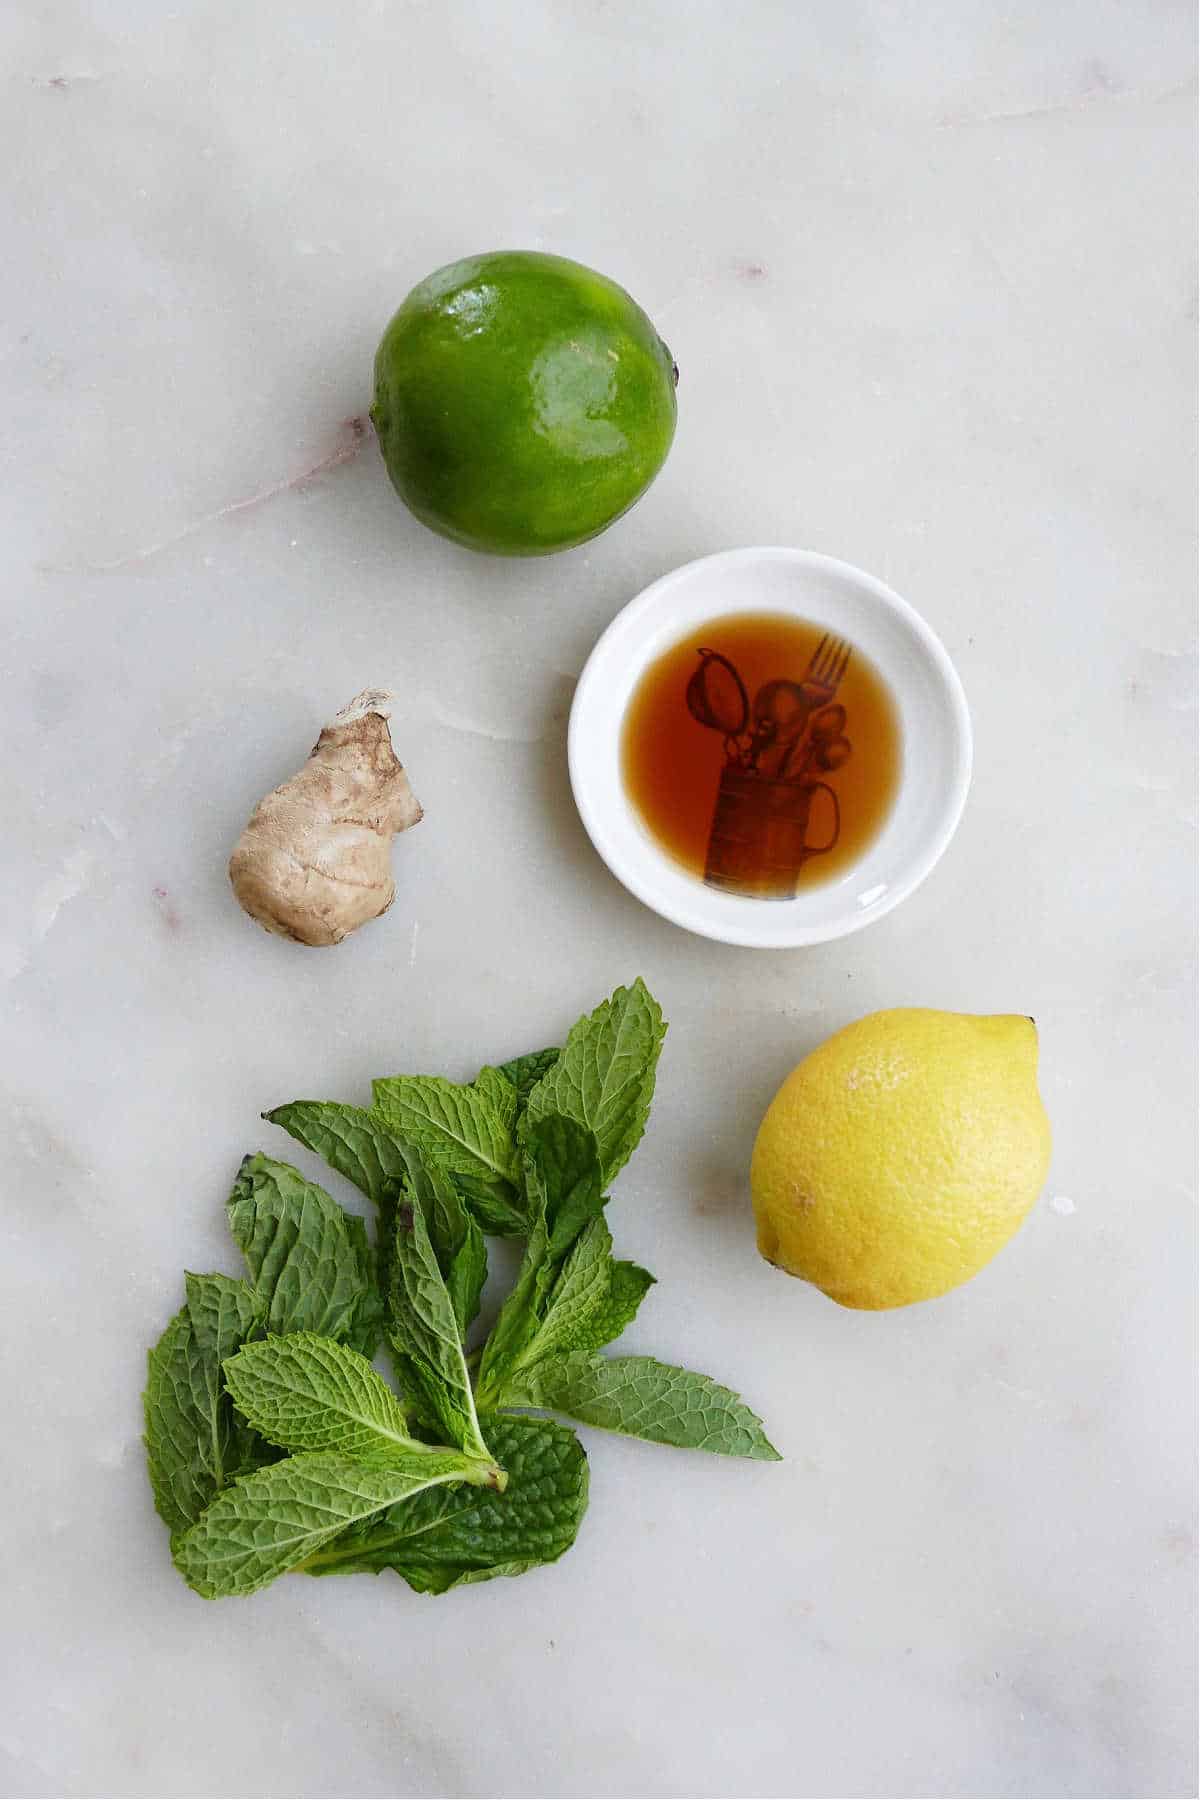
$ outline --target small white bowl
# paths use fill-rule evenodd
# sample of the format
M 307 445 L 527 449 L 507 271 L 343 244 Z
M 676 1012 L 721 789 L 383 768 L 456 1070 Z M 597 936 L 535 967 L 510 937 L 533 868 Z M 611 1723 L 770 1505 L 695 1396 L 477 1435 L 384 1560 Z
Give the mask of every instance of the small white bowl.
M 943 644 L 914 609 L 877 578 L 834 558 L 792 548 L 750 547 L 712 555 L 677 568 L 646 588 L 623 609 L 598 641 L 580 677 L 571 711 L 568 745 L 570 779 L 580 815 L 593 844 L 614 875 L 645 904 L 687 930 L 725 943 L 764 948 L 798 947 L 835 939 L 871 924 L 909 896 L 934 867 L 951 840 L 963 810 L 971 777 L 972 741 L 966 695 Z M 842 874 L 781 901 L 745 897 L 707 886 L 667 855 L 650 835 L 625 791 L 620 764 L 622 722 L 629 700 L 646 666 L 690 632 L 721 616 L 741 612 L 777 612 L 799 617 L 848 640 L 870 659 L 890 690 L 900 718 L 902 763 L 896 798 L 876 838 Z

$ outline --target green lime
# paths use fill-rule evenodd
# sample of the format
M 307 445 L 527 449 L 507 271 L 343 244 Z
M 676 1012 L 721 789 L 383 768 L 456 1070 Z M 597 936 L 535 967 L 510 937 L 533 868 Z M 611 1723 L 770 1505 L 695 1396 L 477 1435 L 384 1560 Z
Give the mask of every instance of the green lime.
M 670 351 L 632 298 L 613 281 L 571 260 L 535 252 L 496 252 L 447 265 L 414 288 L 386 328 L 376 356 L 373 419 L 392 484 L 416 516 L 435 531 L 473 549 L 500 554 L 537 555 L 576 545 L 603 531 L 645 492 L 666 458 L 675 430 L 677 374 Z

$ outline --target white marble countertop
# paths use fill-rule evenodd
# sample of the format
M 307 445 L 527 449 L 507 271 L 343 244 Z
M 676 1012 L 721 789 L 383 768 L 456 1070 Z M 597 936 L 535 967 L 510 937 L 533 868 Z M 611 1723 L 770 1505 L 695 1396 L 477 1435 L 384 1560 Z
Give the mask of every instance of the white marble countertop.
M 6 719 L 4 1442 L 5 1689 L 0 1774 L 7 1795 L 799 1796 L 1182 1795 L 1194 1791 L 1193 1177 L 1193 17 L 1183 0 L 719 5 L 713 0 L 190 4 L 12 0 L 0 17 Z M 275 1142 L 258 1111 L 301 1092 L 359 1098 L 371 1073 L 424 1068 L 455 1074 L 544 1040 L 639 971 L 672 1020 L 653 1129 L 612 1204 L 618 1243 L 661 1278 L 629 1344 L 713 1369 L 760 1408 L 787 1461 L 754 1466 L 593 1439 L 591 1508 L 576 1549 L 553 1570 L 427 1600 L 394 1579 L 280 1583 L 249 1602 L 202 1604 L 174 1576 L 138 1441 L 145 1347 L 179 1303 L 181 1268 L 233 1267 L 220 1208 L 241 1152 Z M 973 702 L 978 776 L 958 840 L 919 895 L 861 936 L 806 953 L 752 953 L 685 937 L 626 896 L 595 858 L 573 810 L 564 767 L 564 717 L 587 649 L 628 597 L 677 561 L 743 542 L 804 544 L 875 570 L 916 604 L 948 643 Z M 356 443 L 377 335 L 411 283 L 452 256 L 503 245 L 561 250 L 622 280 L 659 323 L 682 368 L 677 445 L 650 497 L 584 550 L 533 563 L 476 559 L 423 531 L 392 496 L 372 437 Z M 756 1120 L 784 1072 L 833 1028 L 873 1008 L 906 1003 L 1037 1015 L 1057 1151 L 1049 1187 L 1017 1241 L 975 1282 L 940 1302 L 885 1316 L 846 1313 L 757 1258 L 745 1174 Z M 305 952 L 257 932 L 231 902 L 224 860 L 253 800 L 296 764 L 328 713 L 368 682 L 399 689 L 394 735 L 429 817 L 396 851 L 402 894 L 392 914 L 334 952 Z

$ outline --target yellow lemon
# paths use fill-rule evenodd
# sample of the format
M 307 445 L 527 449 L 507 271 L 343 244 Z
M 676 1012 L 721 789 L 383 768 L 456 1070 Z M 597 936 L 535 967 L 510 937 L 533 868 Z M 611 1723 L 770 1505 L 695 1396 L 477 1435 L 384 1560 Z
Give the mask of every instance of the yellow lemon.
M 1020 1016 L 981 1016 L 908 1008 L 873 1013 L 836 1033 L 794 1069 L 771 1102 L 757 1136 L 750 1167 L 759 1249 L 766 1259 L 852 1309 L 887 1309 L 939 1296 L 974 1276 L 1013 1235 L 1040 1193 L 1050 1161 L 1050 1128 L 1037 1088 L 1037 1033 L 1032 1019 Z

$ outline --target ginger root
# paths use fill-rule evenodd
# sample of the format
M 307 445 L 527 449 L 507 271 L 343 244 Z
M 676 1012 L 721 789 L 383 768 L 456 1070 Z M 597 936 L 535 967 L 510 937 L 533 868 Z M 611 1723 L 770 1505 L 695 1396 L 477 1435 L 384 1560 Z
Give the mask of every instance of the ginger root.
M 312 946 L 335 945 L 361 925 L 387 911 L 396 896 L 390 863 L 391 839 L 424 816 L 391 743 L 388 723 L 390 694 L 369 688 L 345 706 L 323 730 L 304 768 L 258 803 L 235 848 L 228 867 L 234 892 L 243 909 L 270 932 Z

